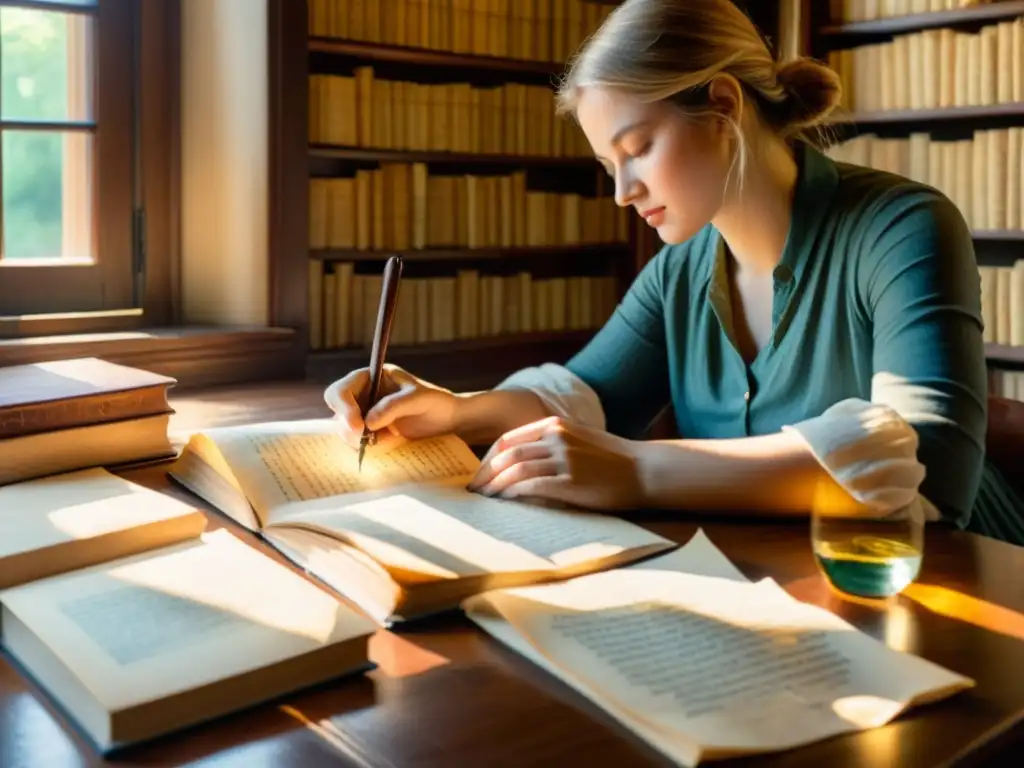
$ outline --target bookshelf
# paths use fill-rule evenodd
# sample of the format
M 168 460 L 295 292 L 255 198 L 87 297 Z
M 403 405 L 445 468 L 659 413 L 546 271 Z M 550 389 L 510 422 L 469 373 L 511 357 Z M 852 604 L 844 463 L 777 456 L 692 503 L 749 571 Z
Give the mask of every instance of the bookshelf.
M 552 88 L 570 56 L 618 3 L 607 0 L 299 0 L 268 0 L 270 198 L 269 202 L 270 322 L 298 330 L 307 377 L 329 381 L 367 362 L 371 307 L 376 307 L 379 277 L 388 254 L 401 253 L 406 263 L 390 358 L 439 384 L 460 388 L 488 387 L 517 368 L 546 361 L 564 361 L 585 344 L 660 244 L 654 232 L 613 204 L 613 187 L 572 122 L 554 116 Z M 771 41 L 778 19 L 776 4 L 740 2 Z
M 824 38 L 867 38 L 880 35 L 890 35 L 927 29 L 966 27 L 1012 19 L 1024 14 L 1024 0 L 1002 0 L 965 5 L 960 2 L 905 1 L 877 0 L 856 0 L 844 6 L 841 2 L 832 6 L 831 20 L 819 28 L 818 35 Z M 845 6 L 852 10 L 852 14 L 842 13 Z
M 312 159 L 348 161 L 393 162 L 469 165 L 492 168 L 544 167 L 569 169 L 578 168 L 593 170 L 594 159 L 586 157 L 552 157 L 495 153 L 418 150 L 392 150 L 317 144 L 310 144 L 309 154 Z
M 851 122 L 862 131 L 866 128 L 894 126 L 931 128 L 961 124 L 976 124 L 983 121 L 986 125 L 1017 124 L 1024 122 L 1024 103 L 1016 102 L 981 106 L 957 106 L 908 109 L 904 108 L 869 110 L 862 110 L 842 113 L 833 121 L 838 127 Z
M 423 66 L 440 66 L 458 69 L 469 69 L 481 66 L 480 57 L 471 54 L 418 47 L 418 48 L 317 36 L 315 32 L 309 37 L 308 51 L 352 57 L 367 62 L 392 62 Z M 531 59 L 488 56 L 484 67 L 493 72 L 505 72 L 515 75 L 532 75 L 544 77 L 556 76 L 562 72 L 562 64 Z M 315 19 L 309 23 L 318 24 Z
M 830 151 L 835 158 L 893 171 L 938 188 L 957 204 L 972 229 L 981 277 L 986 350 L 993 392 L 1024 401 L 1024 153 L 1024 1 L 1000 0 L 963 5 L 959 0 L 810 0 L 805 6 L 803 37 L 812 56 L 828 62 L 842 77 L 845 98 L 832 126 L 840 143 Z
M 270 0 L 271 312 L 276 321 L 299 329 L 306 351 L 306 376 L 327 381 L 367 362 L 383 264 L 390 254 L 402 254 L 405 265 L 389 358 L 442 385 L 460 388 L 488 387 L 516 369 L 545 361 L 564 361 L 587 342 L 657 246 L 627 213 L 614 205 L 612 183 L 592 157 L 583 135 L 571 121 L 554 116 L 553 86 L 570 55 L 610 12 L 614 4 L 581 0 L 538 2 L 443 0 Z

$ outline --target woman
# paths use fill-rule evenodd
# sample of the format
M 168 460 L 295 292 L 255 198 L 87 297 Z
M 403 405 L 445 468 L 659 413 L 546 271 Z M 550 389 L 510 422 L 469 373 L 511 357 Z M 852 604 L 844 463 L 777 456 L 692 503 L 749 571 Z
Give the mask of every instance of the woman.
M 489 392 L 454 394 L 390 367 L 390 392 L 366 416 L 367 426 L 417 437 L 452 431 L 475 444 L 493 444 L 471 486 L 483 493 L 552 499 L 594 508 L 681 508 L 805 514 L 829 488 L 858 508 L 882 514 L 916 504 L 926 516 L 965 526 L 972 516 L 1016 515 L 1009 500 L 994 502 L 1000 478 L 985 476 L 990 492 L 978 494 L 983 481 L 987 386 L 980 309 L 980 285 L 970 233 L 957 209 L 940 192 L 897 176 L 833 162 L 810 142 L 839 99 L 835 73 L 808 58 L 777 66 L 750 20 L 728 0 L 626 0 L 577 56 L 559 92 L 561 111 L 573 113 L 615 185 L 617 204 L 634 208 L 667 244 L 642 271 L 605 327 L 565 366 L 549 364 L 518 372 Z M 356 402 L 368 378 L 364 369 L 335 382 L 324 395 L 354 446 L 364 425 Z M 652 418 L 671 403 L 682 440 L 642 440 Z

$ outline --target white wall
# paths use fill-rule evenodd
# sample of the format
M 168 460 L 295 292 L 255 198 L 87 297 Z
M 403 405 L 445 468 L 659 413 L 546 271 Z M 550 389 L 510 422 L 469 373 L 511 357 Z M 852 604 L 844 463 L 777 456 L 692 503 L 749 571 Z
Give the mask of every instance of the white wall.
M 268 139 L 267 0 L 184 0 L 182 7 L 182 200 L 181 279 L 183 323 L 199 324 L 266 325 L 268 314 Z

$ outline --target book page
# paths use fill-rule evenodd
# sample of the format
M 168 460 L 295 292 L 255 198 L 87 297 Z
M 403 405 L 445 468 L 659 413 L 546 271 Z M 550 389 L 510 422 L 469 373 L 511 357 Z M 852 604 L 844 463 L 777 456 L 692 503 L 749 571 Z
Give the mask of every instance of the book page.
M 702 529 L 698 529 L 685 545 L 664 554 L 627 566 L 631 570 L 665 571 L 724 578 L 744 582 L 749 581 L 743 574 L 710 539 Z
M 171 497 L 143 487 L 115 475 L 101 467 L 49 476 L 0 487 L 0 560 L 17 554 L 31 552 L 67 542 L 89 539 L 175 517 L 201 514 L 195 508 Z
M 330 497 L 412 482 L 417 483 L 471 475 L 479 464 L 471 449 L 454 435 L 415 441 L 409 441 L 390 434 L 382 435 L 380 442 L 367 449 L 362 469 L 358 465 L 358 453 L 340 437 L 334 420 L 318 419 L 249 425 L 208 430 L 204 434 L 216 447 L 264 524 L 272 523 L 276 509 L 291 502 Z
M 399 486 L 345 497 L 343 504 L 330 499 L 288 508 L 281 513 L 275 526 L 292 525 L 327 532 L 351 543 L 388 567 L 444 579 L 489 573 L 550 570 L 583 562 L 597 561 L 644 548 L 668 549 L 675 543 L 617 517 L 573 510 L 552 509 L 521 502 L 491 498 L 467 491 L 461 481 Z
M 736 567 L 711 541 L 702 529 L 698 529 L 686 544 L 667 553 L 626 566 L 623 570 L 663 570 L 747 581 Z M 594 694 L 567 670 L 555 665 L 549 657 L 539 652 L 531 642 L 495 610 L 484 596 L 474 596 L 463 602 L 466 615 L 485 631 L 556 678 L 561 680 L 588 698 L 594 699 Z M 681 765 L 697 765 L 702 751 L 681 732 L 659 727 L 642 719 L 614 699 L 607 697 L 600 699 L 600 706 L 613 717 L 669 759 Z
M 221 529 L 187 543 L 0 592 L 0 601 L 111 711 L 246 672 L 375 630 L 375 625 L 308 581 Z
M 783 749 L 848 731 L 882 725 L 920 697 L 940 697 L 972 685 L 972 681 L 915 656 L 894 651 L 826 611 L 796 601 L 769 579 L 755 584 L 730 579 L 634 568 L 580 577 L 564 583 L 489 592 L 466 601 L 466 613 L 490 631 L 498 624 L 508 628 L 491 632 L 500 638 L 513 634 L 571 684 L 618 717 L 632 720 L 638 732 L 670 734 L 665 743 L 697 745 L 706 750 L 728 754 Z

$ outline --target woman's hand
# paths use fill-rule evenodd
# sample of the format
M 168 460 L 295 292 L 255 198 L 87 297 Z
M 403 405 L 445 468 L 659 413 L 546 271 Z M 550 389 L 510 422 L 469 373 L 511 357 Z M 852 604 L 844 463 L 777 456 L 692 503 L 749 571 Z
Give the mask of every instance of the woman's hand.
M 577 506 L 595 509 L 629 509 L 643 506 L 643 493 L 637 469 L 637 443 L 597 430 L 567 422 L 557 417 L 550 417 L 509 431 L 496 441 L 484 458 L 468 488 L 486 495 L 505 498 L 526 497 L 559 501 Z
M 372 431 L 388 430 L 410 439 L 432 437 L 454 431 L 457 397 L 452 392 L 422 380 L 394 365 L 385 364 L 377 404 L 366 414 L 365 423 Z M 357 447 L 364 427 L 363 412 L 369 387 L 369 373 L 367 367 L 354 371 L 329 386 L 324 393 L 325 402 L 334 411 L 344 438 L 352 447 Z

